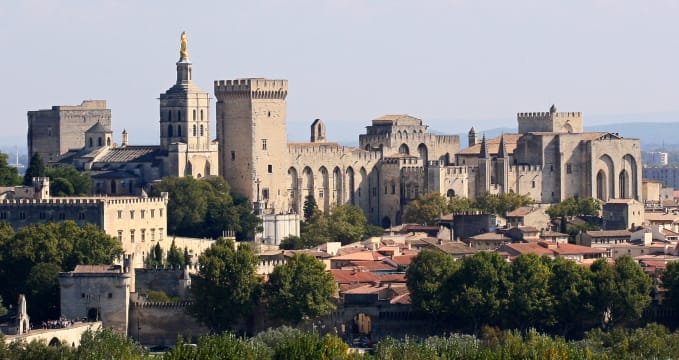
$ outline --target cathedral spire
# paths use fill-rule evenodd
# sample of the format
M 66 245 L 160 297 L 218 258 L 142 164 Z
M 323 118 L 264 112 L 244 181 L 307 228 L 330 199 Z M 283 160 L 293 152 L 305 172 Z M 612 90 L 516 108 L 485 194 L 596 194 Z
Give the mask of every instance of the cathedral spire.
M 485 134 L 484 132 L 481 143 L 480 157 L 483 158 L 489 158 L 489 155 L 487 143 Z
M 507 153 L 506 146 L 504 139 L 504 135 L 502 135 L 501 138 L 499 146 L 498 154 L 498 158 L 503 158 L 507 157 Z

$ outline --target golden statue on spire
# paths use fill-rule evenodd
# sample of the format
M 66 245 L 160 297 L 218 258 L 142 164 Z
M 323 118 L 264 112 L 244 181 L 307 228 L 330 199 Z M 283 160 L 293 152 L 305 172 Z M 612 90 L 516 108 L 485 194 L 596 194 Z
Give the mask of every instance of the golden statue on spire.
M 180 42 L 180 59 L 188 59 L 187 44 L 187 38 L 185 30 L 181 35 Z

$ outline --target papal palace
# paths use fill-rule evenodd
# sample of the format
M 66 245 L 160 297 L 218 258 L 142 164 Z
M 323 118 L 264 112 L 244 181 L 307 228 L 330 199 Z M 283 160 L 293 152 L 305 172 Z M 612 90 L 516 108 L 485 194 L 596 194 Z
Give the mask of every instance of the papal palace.
M 435 135 L 421 119 L 408 115 L 385 115 L 373 120 L 364 134 L 359 134 L 359 148 L 343 146 L 329 140 L 324 123 L 317 119 L 311 124 L 309 142 L 288 143 L 286 119 L 288 81 L 258 78 L 214 81 L 214 95 L 216 102 L 216 141 L 210 137 L 211 97 L 192 82 L 192 68 L 183 34 L 179 60 L 176 64 L 176 83 L 160 96 L 159 117 L 159 145 L 128 145 L 125 131 L 120 145 L 112 142 L 111 114 L 104 101 L 85 101 L 79 106 L 54 106 L 51 110 L 28 111 L 28 149 L 51 163 L 67 163 L 92 173 L 94 193 L 114 195 L 137 195 L 148 184 L 165 176 L 223 176 L 235 191 L 249 198 L 263 214 L 280 215 L 301 214 L 305 197 L 312 194 L 322 210 L 328 211 L 336 204 L 351 204 L 361 207 L 370 222 L 387 227 L 400 223 L 407 203 L 423 194 L 435 192 L 448 196 L 474 197 L 480 194 L 512 192 L 529 195 L 538 203 L 556 203 L 570 196 L 599 198 L 604 201 L 616 198 L 641 199 L 641 156 L 639 140 L 619 137 L 616 133 L 583 131 L 583 115 L 579 112 L 559 112 L 554 105 L 546 112 L 517 113 L 518 133 L 485 139 L 472 128 L 468 133 L 469 147 L 461 149 L 459 135 Z

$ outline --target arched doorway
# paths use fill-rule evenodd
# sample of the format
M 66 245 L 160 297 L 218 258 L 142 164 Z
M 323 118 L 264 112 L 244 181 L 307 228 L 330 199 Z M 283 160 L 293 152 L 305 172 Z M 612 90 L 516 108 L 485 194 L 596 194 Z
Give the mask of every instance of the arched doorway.
M 88 321 L 98 321 L 99 319 L 98 309 L 96 308 L 90 308 L 89 310 L 88 308 L 87 317 Z
M 48 345 L 52 347 L 60 347 L 62 344 L 58 338 L 54 337 L 49 341 L 49 343 Z
M 382 219 L 381 224 L 381 226 L 384 228 L 390 228 L 391 226 L 391 221 L 389 217 L 387 216 L 386 216 Z

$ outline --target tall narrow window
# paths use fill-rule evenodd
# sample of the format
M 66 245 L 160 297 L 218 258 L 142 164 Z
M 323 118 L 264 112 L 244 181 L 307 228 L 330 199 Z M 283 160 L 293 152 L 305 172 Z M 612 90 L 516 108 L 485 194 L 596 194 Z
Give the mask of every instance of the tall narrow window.
M 182 136 L 182 130 L 181 125 L 178 125 L 177 128 L 177 136 L 180 137 Z
M 262 150 L 267 150 L 267 139 L 262 139 Z
M 130 238 L 131 242 L 134 242 L 135 241 L 134 234 L 135 236 L 135 231 L 136 230 L 132 229 L 130 231 Z
M 193 128 L 193 136 L 197 136 L 197 127 L 194 123 Z
M 200 111 L 200 119 L 201 121 L 205 119 L 204 118 L 203 113 L 204 115 L 202 108 Z
M 196 110 L 194 109 L 192 113 L 193 113 L 193 120 L 195 121 L 197 118 L 196 114 Z
M 204 126 L 202 125 L 200 125 L 200 135 L 201 137 L 204 136 Z

